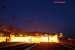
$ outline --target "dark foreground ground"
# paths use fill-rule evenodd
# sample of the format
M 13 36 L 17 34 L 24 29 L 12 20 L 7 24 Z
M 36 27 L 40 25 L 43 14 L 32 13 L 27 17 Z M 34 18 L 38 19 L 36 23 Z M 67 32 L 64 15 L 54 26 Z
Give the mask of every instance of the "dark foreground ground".
M 3 44 L 5 43 L 0 43 L 0 50 L 23 50 L 28 48 L 34 45 L 35 44 L 31 44 L 21 43 L 11 43 Z M 3 47 L 2 48 L 2 46 L 3 46 Z
M 75 50 L 75 46 L 63 44 L 64 45 L 60 44 L 59 45 L 57 44 L 50 44 L 46 43 L 38 44 L 28 44 L 22 43 L 21 45 L 21 43 L 18 45 L 16 45 L 4 47 L 0 48 L 0 50 Z M 18 44 L 17 42 L 16 44 Z
M 52 44 L 54 45 L 50 44 L 52 45 L 42 44 L 40 45 L 36 45 L 32 48 L 29 50 L 75 50 L 75 46 L 64 45 Z

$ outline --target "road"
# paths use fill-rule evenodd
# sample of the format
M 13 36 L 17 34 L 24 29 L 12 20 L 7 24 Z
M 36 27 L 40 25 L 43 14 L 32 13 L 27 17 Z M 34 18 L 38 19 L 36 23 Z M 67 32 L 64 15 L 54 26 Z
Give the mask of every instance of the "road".
M 4 42 L 2 43 L 0 43 L 0 48 L 8 47 L 13 46 L 25 44 L 26 45 L 30 45 L 25 43 L 21 42 L 23 43 L 19 42 L 7 42 L 9 43 Z
M 11 43 L 7 45 L 9 46 L 8 47 L 0 48 L 0 50 L 7 50 L 5 49 L 10 50 L 75 50 L 75 46 L 69 45 L 68 44 L 70 43 L 64 44 L 66 43 L 61 43 L 55 44 L 57 43 L 53 44 L 55 43 L 49 43 L 51 44 L 47 43 L 33 44 L 29 44 L 21 43 L 16 43 L 12 45 Z M 3 44 L 4 44 L 4 43 L 3 42 Z
M 63 45 L 51 44 L 46 45 L 48 44 L 43 44 L 37 45 L 39 44 L 36 45 L 30 49 L 28 50 L 75 50 L 75 48 L 72 47 L 67 45 Z
M 7 43 L 3 44 L 5 43 L 0 43 L 0 48 L 1 47 L 0 50 L 22 50 L 27 49 L 32 46 L 35 44 L 31 44 L 21 43 Z M 2 48 L 1 46 L 2 45 Z

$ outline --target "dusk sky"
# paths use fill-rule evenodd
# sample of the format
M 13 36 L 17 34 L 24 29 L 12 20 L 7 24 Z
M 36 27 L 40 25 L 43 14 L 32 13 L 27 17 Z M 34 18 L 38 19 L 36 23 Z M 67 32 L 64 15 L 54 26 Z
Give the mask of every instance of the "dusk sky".
M 59 3 L 55 4 L 54 1 L 58 1 L 58 0 L 4 0 L 0 0 L 0 24 L 7 24 L 20 28 L 25 30 L 26 31 L 33 32 L 34 31 L 49 32 L 64 32 L 62 33 L 74 36 L 75 34 L 75 0 L 64 0 L 62 1 L 65 1 L 65 3 L 61 3 L 63 4 Z M 59 0 L 60 1 L 61 1 L 63 0 Z

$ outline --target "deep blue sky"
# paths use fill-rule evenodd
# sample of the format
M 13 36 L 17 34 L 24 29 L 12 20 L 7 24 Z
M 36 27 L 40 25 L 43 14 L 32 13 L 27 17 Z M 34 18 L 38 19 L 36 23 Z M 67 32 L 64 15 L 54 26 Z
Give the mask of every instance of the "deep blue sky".
M 64 0 L 67 2 L 63 5 L 59 4 L 54 4 L 53 1 L 55 0 L 0 0 L 0 24 L 4 23 L 7 24 L 20 28 L 24 29 L 26 31 L 34 31 L 49 32 L 64 32 L 65 34 L 74 35 L 75 35 L 74 32 L 75 34 L 75 1 L 73 0 Z

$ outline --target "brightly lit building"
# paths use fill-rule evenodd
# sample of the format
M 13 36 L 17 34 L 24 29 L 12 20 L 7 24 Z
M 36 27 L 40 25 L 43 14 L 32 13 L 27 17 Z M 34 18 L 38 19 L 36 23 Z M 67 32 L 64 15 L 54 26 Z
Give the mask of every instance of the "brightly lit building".
M 37 33 L 30 35 L 29 36 L 26 32 L 24 37 L 24 32 L 23 34 L 21 33 L 22 34 L 19 33 L 18 35 L 14 33 L 15 34 L 11 34 L 7 37 L 8 36 L 4 37 L 1 37 L 2 36 L 4 36 L 0 34 L 1 35 L 0 37 L 0 42 L 6 42 L 7 38 L 9 41 L 7 42 L 18 42 L 31 43 L 40 43 L 44 42 L 48 43 L 46 42 L 53 43 L 59 43 L 60 42 L 59 38 L 63 37 L 63 33 L 59 33 L 59 35 L 57 34 L 50 34 L 46 33 L 42 34 L 41 33 Z M 27 34 L 27 35 L 26 36 L 26 34 Z M 16 35 L 17 35 L 17 36 L 16 37 Z

